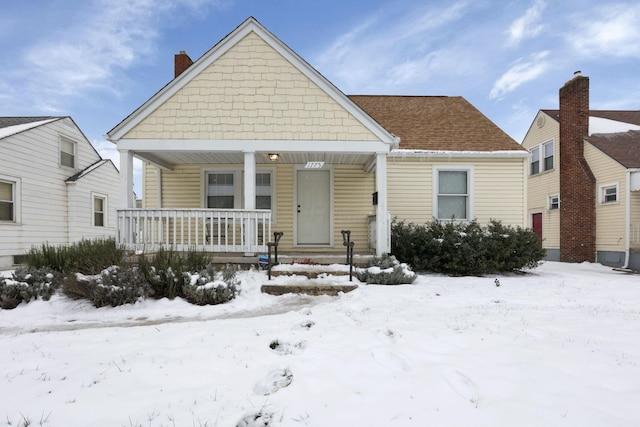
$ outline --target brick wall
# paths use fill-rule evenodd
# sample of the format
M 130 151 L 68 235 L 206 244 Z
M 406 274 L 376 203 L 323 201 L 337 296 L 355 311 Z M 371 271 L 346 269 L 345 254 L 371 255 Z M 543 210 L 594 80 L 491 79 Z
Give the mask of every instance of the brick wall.
M 584 157 L 584 140 L 588 135 L 589 107 L 589 78 L 577 75 L 560 89 L 560 157 L 559 161 L 560 171 L 560 260 L 564 262 L 595 262 L 596 254 L 596 218 L 595 214 L 596 198 L 595 178 Z

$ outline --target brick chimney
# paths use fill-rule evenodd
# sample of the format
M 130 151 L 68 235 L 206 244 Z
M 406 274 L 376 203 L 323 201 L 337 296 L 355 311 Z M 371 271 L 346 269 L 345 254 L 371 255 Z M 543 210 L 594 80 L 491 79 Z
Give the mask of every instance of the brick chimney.
M 185 71 L 189 66 L 193 64 L 193 62 L 189 56 L 187 55 L 185 51 L 181 51 L 175 55 L 174 60 L 174 78 L 177 77 Z
M 596 180 L 584 157 L 584 140 L 588 137 L 589 129 L 589 77 L 582 76 L 580 72 L 576 72 L 573 79 L 567 82 L 559 91 L 560 111 L 559 115 L 560 123 L 559 157 L 560 177 L 560 260 L 564 262 L 596 262 Z

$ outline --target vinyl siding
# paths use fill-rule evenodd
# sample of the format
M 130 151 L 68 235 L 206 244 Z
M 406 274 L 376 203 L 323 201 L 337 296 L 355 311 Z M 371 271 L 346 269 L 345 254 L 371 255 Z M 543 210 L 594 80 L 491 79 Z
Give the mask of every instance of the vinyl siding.
M 626 247 L 626 232 L 625 221 L 626 197 L 626 169 L 621 165 L 590 144 L 585 142 L 585 157 L 596 178 L 596 250 L 601 251 L 624 251 Z M 600 204 L 600 185 L 618 184 L 618 203 Z
M 528 179 L 527 186 L 527 204 L 529 217 L 527 226 L 531 226 L 530 217 L 532 213 L 542 213 L 543 248 L 554 249 L 559 249 L 560 243 L 560 219 L 559 210 L 548 210 L 548 196 L 559 195 L 560 186 L 559 159 L 559 123 L 543 112 L 539 112 L 532 124 L 522 143 L 523 147 L 528 150 L 550 140 L 554 140 L 554 169 L 530 176 L 530 164 L 527 158 L 526 165 Z M 539 118 L 544 119 L 541 127 L 537 125 Z
M 377 141 L 376 136 L 255 33 L 250 33 L 198 75 L 193 77 L 188 83 L 124 136 L 124 138 L 196 139 L 219 140 L 288 140 Z
M 12 177 L 21 181 L 21 194 L 19 200 L 21 211 L 21 219 L 19 223 L 0 223 L 0 265 L 6 266 L 12 262 L 12 256 L 25 253 L 34 245 L 40 245 L 46 242 L 53 245 L 69 243 L 68 214 L 67 208 L 68 204 L 67 189 L 65 180 L 83 169 L 100 160 L 99 156 L 81 132 L 70 119 L 64 118 L 23 132 L 0 139 L 0 175 Z M 70 168 L 59 165 L 59 138 L 61 134 L 77 143 L 76 168 Z
M 434 166 L 472 168 L 472 180 L 473 216 L 480 224 L 486 224 L 492 219 L 501 220 L 505 225 L 526 226 L 524 208 L 525 199 L 524 188 L 524 159 L 451 159 L 451 161 L 436 159 L 426 160 L 406 158 L 402 159 L 391 159 L 388 163 L 388 205 L 392 218 L 409 222 L 422 223 L 433 220 L 433 176 Z

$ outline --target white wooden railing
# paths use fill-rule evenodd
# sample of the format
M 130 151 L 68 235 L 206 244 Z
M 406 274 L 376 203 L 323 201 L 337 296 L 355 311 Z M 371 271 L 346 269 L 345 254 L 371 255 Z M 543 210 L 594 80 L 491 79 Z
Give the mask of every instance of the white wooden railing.
M 271 210 L 249 210 L 233 209 L 229 210 L 209 209 L 122 209 L 117 211 L 117 222 L 116 241 L 130 250 L 145 251 L 157 250 L 159 247 L 181 251 L 193 249 L 211 252 L 241 252 L 245 253 L 266 252 L 271 233 Z

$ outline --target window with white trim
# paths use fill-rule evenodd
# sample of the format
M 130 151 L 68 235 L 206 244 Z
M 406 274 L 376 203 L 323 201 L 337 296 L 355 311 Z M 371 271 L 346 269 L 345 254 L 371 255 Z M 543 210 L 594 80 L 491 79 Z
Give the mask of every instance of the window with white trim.
M 207 174 L 206 199 L 206 207 L 214 209 L 231 209 L 235 208 L 236 197 L 235 192 L 235 174 L 232 170 L 228 172 L 211 172 Z
M 530 175 L 534 175 L 554 169 L 554 142 L 551 140 L 530 149 Z
M 65 137 L 61 136 L 59 145 L 60 149 L 60 165 L 72 168 L 76 168 L 76 156 L 77 144 L 73 141 Z
M 256 198 L 255 205 L 256 209 L 272 209 L 272 172 L 256 172 Z
M 551 210 L 555 210 L 559 209 L 560 203 L 559 195 L 550 195 L 552 196 L 548 196 L 548 209 Z
M 435 179 L 434 216 L 440 220 L 469 220 L 471 217 L 470 188 L 471 170 L 465 168 L 457 169 L 450 169 L 436 168 Z
M 608 184 L 600 186 L 600 204 L 618 203 L 618 183 Z
M 106 221 L 107 205 L 107 197 L 104 195 L 93 195 L 92 199 L 93 221 L 93 226 L 98 227 L 107 227 Z
M 16 193 L 15 189 L 16 187 L 15 183 L 10 181 L 0 180 L 0 221 L 16 222 Z

